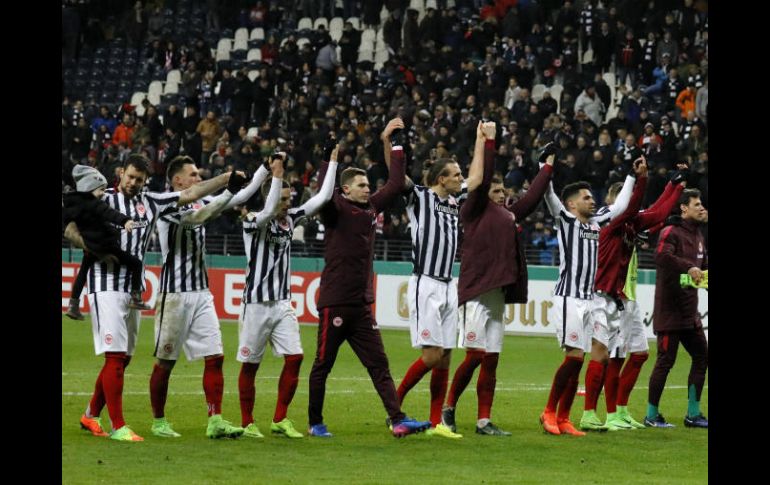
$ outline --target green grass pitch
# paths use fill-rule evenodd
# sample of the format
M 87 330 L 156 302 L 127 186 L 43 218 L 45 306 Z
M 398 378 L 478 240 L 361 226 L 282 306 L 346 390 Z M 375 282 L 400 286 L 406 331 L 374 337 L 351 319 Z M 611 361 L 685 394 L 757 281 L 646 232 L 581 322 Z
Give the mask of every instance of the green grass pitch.
M 269 434 L 282 362 L 268 350 L 257 375 L 256 422 L 266 435 L 265 439 L 209 440 L 205 435 L 207 418 L 202 386 L 202 363 L 180 359 L 171 377 L 166 413 L 181 439 L 160 439 L 149 433 L 152 420 L 148 391 L 152 362 L 153 322 L 144 319 L 136 354 L 126 372 L 123 415 L 135 431 L 146 439 L 143 443 L 120 443 L 92 436 L 79 428 L 78 421 L 87 404 L 103 358 L 94 355 L 89 319 L 78 323 L 62 317 L 62 482 L 69 484 L 94 483 L 173 483 L 196 484 L 227 483 L 354 483 L 358 484 L 413 483 L 706 483 L 708 478 L 708 431 L 684 428 L 682 421 L 687 405 L 687 374 L 690 362 L 687 353 L 681 350 L 661 402 L 661 412 L 678 427 L 594 434 L 581 438 L 544 435 L 538 421 L 554 373 L 563 356 L 553 337 L 506 336 L 497 374 L 497 386 L 492 418 L 498 426 L 513 433 L 510 438 L 475 435 L 477 372 L 458 404 L 457 425 L 464 438 L 455 440 L 417 435 L 395 440 L 384 425 L 385 412 L 367 374 L 347 345 L 343 346 L 328 382 L 324 417 L 334 438 L 293 440 Z M 234 357 L 237 346 L 237 324 L 223 321 L 225 392 L 222 415 L 235 424 L 240 424 L 237 378 L 240 365 Z M 316 326 L 301 326 L 305 356 L 297 392 L 288 414 L 302 433 L 307 431 L 307 380 L 316 348 Z M 396 386 L 418 353 L 410 347 L 408 331 L 383 329 L 382 333 Z M 403 408 L 411 417 L 429 419 L 429 375 L 408 394 Z M 655 357 L 653 348 L 630 400 L 630 410 L 639 421 L 646 411 L 647 385 Z M 576 423 L 582 411 L 583 399 L 577 396 L 571 416 Z M 465 351 L 456 349 L 450 371 L 450 380 Z M 708 381 L 701 400 L 704 414 L 708 415 Z M 603 419 L 605 408 L 603 394 L 599 402 L 599 414 Z M 102 414 L 105 425 L 109 423 L 106 407 Z

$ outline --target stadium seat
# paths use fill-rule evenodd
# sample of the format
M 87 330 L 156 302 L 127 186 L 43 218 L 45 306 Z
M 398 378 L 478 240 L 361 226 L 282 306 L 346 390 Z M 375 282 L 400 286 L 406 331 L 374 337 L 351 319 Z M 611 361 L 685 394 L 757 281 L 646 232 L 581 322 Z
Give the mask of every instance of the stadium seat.
M 178 69 L 173 69 L 168 72 L 166 78 L 166 82 L 169 83 L 181 83 L 181 71 Z
M 594 56 L 593 49 L 589 49 L 584 52 L 584 53 L 582 57 L 582 64 L 590 64 L 593 60 Z
M 350 22 L 355 29 L 360 30 L 361 28 L 361 22 L 359 18 L 357 17 L 350 17 L 345 20 L 349 22 Z M 344 27 L 344 22 L 343 25 Z
M 163 90 L 163 94 L 175 94 L 179 92 L 179 86 L 177 83 L 173 82 L 166 82 L 166 83 Z
M 244 41 L 248 41 L 249 37 L 249 32 L 247 28 L 243 27 L 236 29 L 234 39 L 237 43 L 239 40 Z
M 250 34 L 249 40 L 264 40 L 265 38 L 265 32 L 263 28 L 261 27 L 257 27 L 253 29 L 252 30 Z
M 546 86 L 543 84 L 537 84 L 533 86 L 533 87 L 531 95 L 532 100 L 536 103 L 540 101 L 542 99 L 544 91 L 546 90 Z
M 246 59 L 248 61 L 261 61 L 262 59 L 261 50 L 259 49 L 254 48 L 249 50 Z
M 324 17 L 319 17 L 314 21 L 313 26 L 313 30 L 318 30 L 319 26 L 322 25 L 328 30 L 329 30 L 328 20 Z
M 561 96 L 563 89 L 563 85 L 559 84 L 555 84 L 551 86 L 550 90 L 552 98 L 556 100 L 557 104 L 557 112 L 559 112 L 561 105 L 560 106 L 561 100 Z
M 138 91 L 133 93 L 131 97 L 130 104 L 134 106 L 141 105 L 142 100 L 146 97 L 147 97 L 147 93 Z
M 306 29 L 311 30 L 313 29 L 313 22 L 311 18 L 307 17 L 304 17 L 299 20 L 297 28 L 298 31 Z
M 163 93 L 163 83 L 160 81 L 152 81 L 149 86 L 148 89 L 148 95 L 155 94 L 159 96 L 159 95 Z
M 250 70 L 247 75 L 250 80 L 250 81 L 254 82 L 256 80 L 255 79 L 259 78 L 259 71 L 257 70 Z

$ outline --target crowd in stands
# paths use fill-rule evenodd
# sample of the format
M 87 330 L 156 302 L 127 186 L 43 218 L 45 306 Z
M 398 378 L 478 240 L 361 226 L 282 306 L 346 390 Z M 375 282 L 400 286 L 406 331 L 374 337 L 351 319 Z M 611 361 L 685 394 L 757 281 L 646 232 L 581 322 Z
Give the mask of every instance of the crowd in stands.
M 487 0 L 425 1 L 395 0 L 307 0 L 237 1 L 193 0 L 130 2 L 63 1 L 63 72 L 99 47 L 119 45 L 136 51 L 138 73 L 166 74 L 179 70 L 179 91 L 153 105 L 147 97 L 132 105 L 128 98 L 109 105 L 68 87 L 65 73 L 62 97 L 62 191 L 74 188 L 70 173 L 76 163 L 95 167 L 114 184 L 119 166 L 130 152 L 142 152 L 153 162 L 149 190 L 166 190 L 165 165 L 179 153 L 193 157 L 206 179 L 234 168 L 253 172 L 266 156 L 279 148 L 289 154 L 286 171 L 296 205 L 318 191 L 316 176 L 325 137 L 332 131 L 340 142 L 338 174 L 349 165 L 366 169 L 372 188 L 382 185 L 387 177 L 379 135 L 388 120 L 398 114 L 406 125 L 413 159 L 407 175 L 420 182 L 423 165 L 442 157 L 455 157 L 467 175 L 478 121 L 496 121 L 499 132 L 495 166 L 511 198 L 520 197 L 537 171 L 537 155 L 545 144 L 554 140 L 559 147 L 553 182 L 557 193 L 569 182 L 588 180 L 600 206 L 610 184 L 624 179 L 638 155 L 645 154 L 651 171 L 644 206 L 656 200 L 677 162 L 690 164 L 689 186 L 700 189 L 708 207 L 708 2 L 703 0 Z M 540 209 L 521 226 L 542 262 L 550 265 L 558 247 L 550 215 Z M 240 56 L 218 61 L 218 41 L 243 28 L 264 30 L 264 38 L 248 44 L 259 49 L 260 59 L 247 61 Z M 402 205 L 384 214 L 377 231 L 387 240 L 409 240 L 409 222 Z M 380 33 L 388 59 L 377 63 L 359 55 L 363 34 L 370 29 Z M 343 18 L 343 29 L 332 36 L 324 21 L 316 29 L 298 28 L 301 18 Z M 221 218 L 208 229 L 208 233 L 239 234 L 237 212 Z M 180 8 L 201 14 L 195 31 L 168 21 Z M 322 241 L 323 225 L 313 218 L 295 236 L 307 242 Z

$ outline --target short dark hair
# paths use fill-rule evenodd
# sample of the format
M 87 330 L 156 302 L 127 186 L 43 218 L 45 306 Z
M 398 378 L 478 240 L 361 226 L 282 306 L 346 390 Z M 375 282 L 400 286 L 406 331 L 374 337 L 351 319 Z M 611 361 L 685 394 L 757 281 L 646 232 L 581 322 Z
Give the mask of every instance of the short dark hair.
M 272 182 L 272 178 L 271 178 L 269 183 L 263 183 L 261 188 L 261 192 L 264 199 L 266 199 L 270 190 L 270 189 Z M 291 185 L 284 179 L 282 181 L 282 185 L 281 189 L 290 189 Z
M 691 199 L 696 198 L 701 198 L 701 193 L 698 189 L 690 188 L 691 189 L 686 189 L 682 192 L 678 201 L 677 207 L 680 207 L 682 205 L 689 205 Z
M 166 174 L 168 182 L 170 182 L 176 174 L 180 172 L 185 164 L 191 164 L 195 165 L 195 161 L 190 157 L 185 155 L 181 155 L 176 157 L 169 163 Z
M 432 186 L 437 183 L 440 176 L 447 176 L 447 165 L 454 163 L 458 163 L 454 159 L 448 158 L 441 158 L 433 163 L 428 170 L 428 172 L 425 176 L 424 184 L 428 186 Z
M 345 169 L 340 176 L 340 186 L 344 185 L 348 185 L 352 179 L 356 176 L 361 175 L 366 177 L 366 172 L 362 169 L 354 167 L 350 167 Z
M 496 175 L 494 175 L 491 180 L 491 184 L 503 184 L 503 180 L 500 176 Z
M 128 168 L 128 166 L 132 166 L 138 171 L 147 174 L 149 173 L 149 159 L 142 154 L 135 153 L 129 155 L 123 165 L 124 170 Z
M 561 196 L 563 202 L 565 202 L 572 197 L 577 194 L 583 189 L 586 189 L 590 191 L 591 187 L 589 183 L 584 181 L 576 182 L 575 183 L 569 184 L 563 188 Z

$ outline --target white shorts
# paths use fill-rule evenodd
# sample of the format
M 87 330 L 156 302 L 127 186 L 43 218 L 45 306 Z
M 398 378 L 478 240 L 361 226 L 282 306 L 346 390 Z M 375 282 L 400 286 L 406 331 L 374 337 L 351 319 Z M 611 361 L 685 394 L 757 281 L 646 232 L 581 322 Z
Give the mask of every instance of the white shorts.
M 620 344 L 620 331 L 621 321 L 624 312 L 619 311 L 615 300 L 608 296 L 602 293 L 596 293 L 594 296 L 594 333 L 597 324 L 606 329 L 607 338 L 606 342 L 596 338 L 601 342 L 610 350 Z
M 155 346 L 154 357 L 165 360 L 178 360 L 180 351 L 182 347 L 188 360 L 197 360 L 207 356 L 223 354 L 223 346 L 219 321 L 214 308 L 213 297 L 209 290 L 194 292 L 166 293 L 164 302 L 164 293 L 159 293 L 156 307 L 155 326 Z
M 128 307 L 131 297 L 129 293 L 114 291 L 103 291 L 88 294 L 89 304 L 91 309 L 92 325 L 95 353 L 97 355 L 107 352 L 124 352 L 128 355 L 133 355 L 138 335 L 140 324 L 140 311 Z
M 424 275 L 411 275 L 408 284 L 408 296 L 410 315 L 410 331 L 413 348 L 421 348 L 425 346 L 441 347 L 445 349 L 455 348 L 457 336 L 458 318 L 458 303 L 457 286 L 455 278 L 448 282 L 443 282 Z
M 236 359 L 240 362 L 253 363 L 260 363 L 269 340 L 275 356 L 303 354 L 301 343 L 298 321 L 289 300 L 247 304 L 239 321 L 239 345 Z
M 625 358 L 629 353 L 640 352 L 648 352 L 649 346 L 641 313 L 638 302 L 623 299 L 623 303 L 625 308 L 621 313 L 620 326 L 620 336 L 616 344 L 610 348 L 610 357 L 615 358 Z
M 500 287 L 484 293 L 462 305 L 459 310 L 459 324 L 460 330 L 458 338 L 458 347 L 463 347 L 467 349 L 481 349 L 491 353 L 500 353 L 502 348 L 505 324 L 503 322 L 505 303 L 504 293 Z
M 596 319 L 595 300 L 585 300 L 572 297 L 566 297 L 554 295 L 552 300 L 553 305 L 549 310 L 549 320 L 553 322 L 556 329 L 556 335 L 560 346 L 578 348 L 586 352 L 591 352 L 592 338 L 607 346 L 608 342 L 608 335 L 607 326 Z

